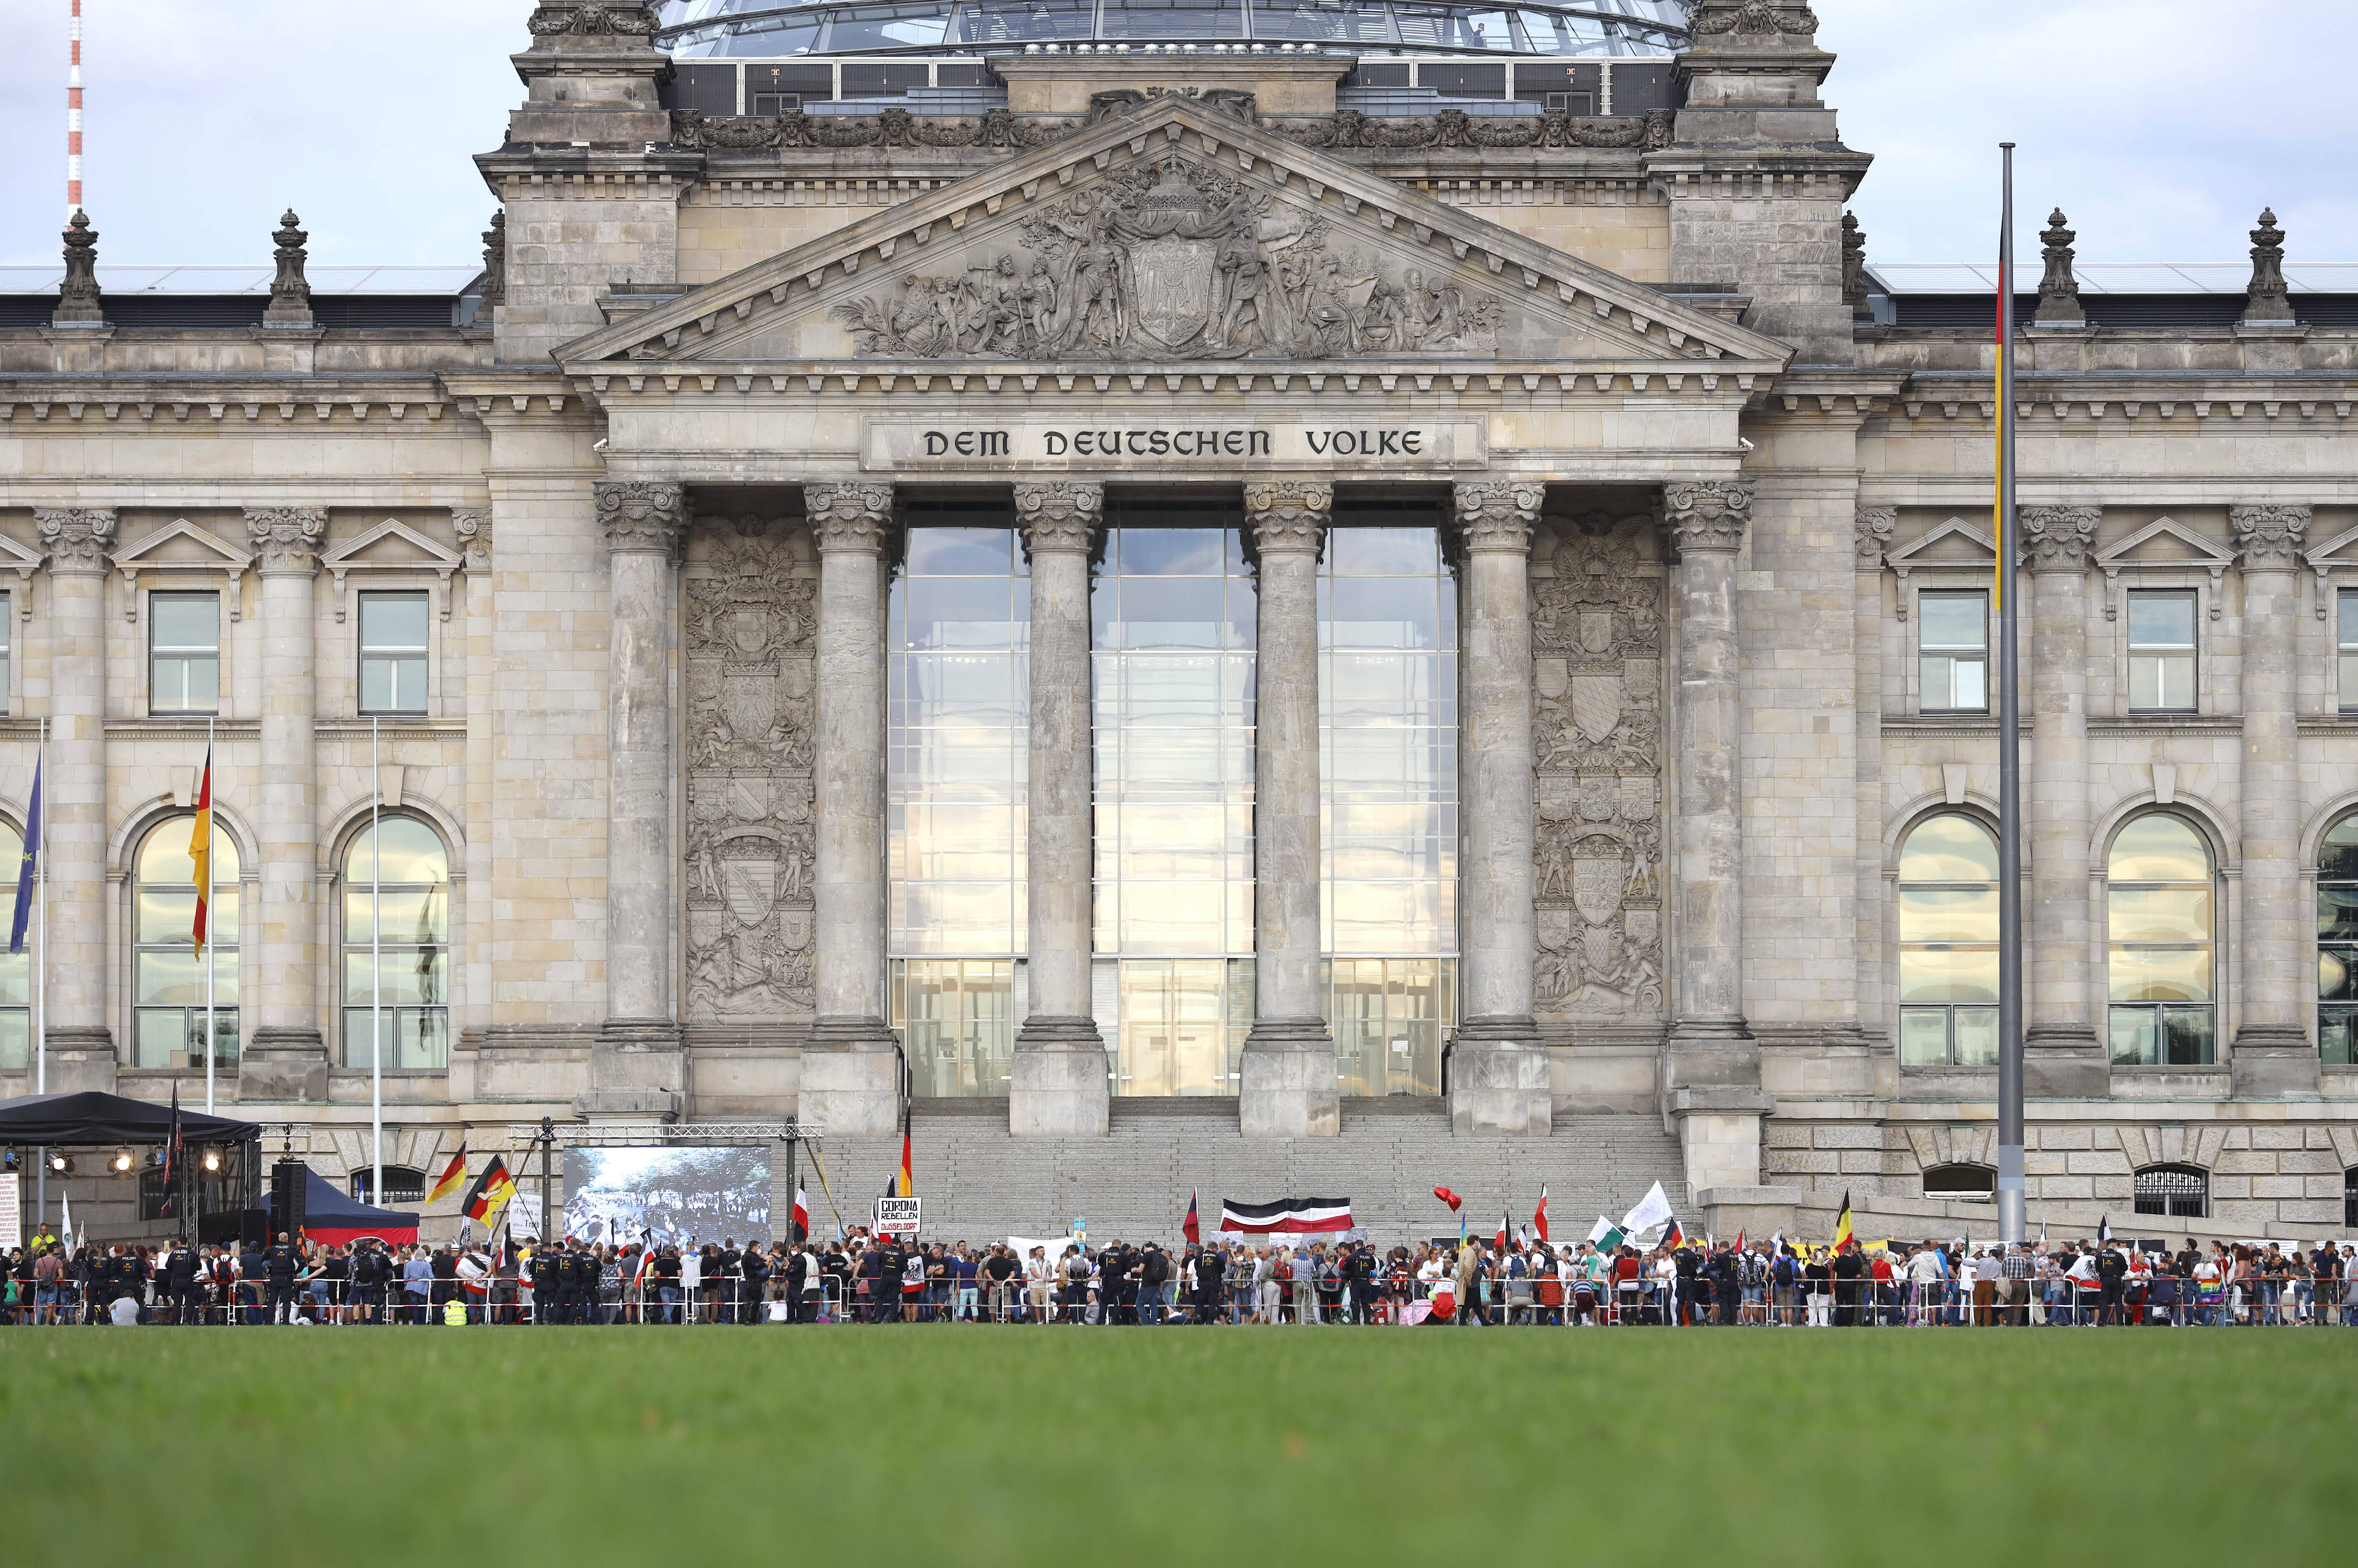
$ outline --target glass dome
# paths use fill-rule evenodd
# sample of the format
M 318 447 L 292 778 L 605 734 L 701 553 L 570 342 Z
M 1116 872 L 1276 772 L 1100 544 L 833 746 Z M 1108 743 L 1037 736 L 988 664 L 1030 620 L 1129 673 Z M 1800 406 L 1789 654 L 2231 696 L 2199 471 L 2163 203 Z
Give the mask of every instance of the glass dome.
M 1486 5 L 1430 0 L 835 0 L 781 5 L 773 0 L 665 0 L 655 43 L 680 59 L 772 58 L 810 54 L 1001 51 L 1042 46 L 1187 44 L 1249 49 L 1462 54 L 1664 57 L 1686 46 L 1689 38 L 1687 0 L 1583 0 L 1563 5 Z

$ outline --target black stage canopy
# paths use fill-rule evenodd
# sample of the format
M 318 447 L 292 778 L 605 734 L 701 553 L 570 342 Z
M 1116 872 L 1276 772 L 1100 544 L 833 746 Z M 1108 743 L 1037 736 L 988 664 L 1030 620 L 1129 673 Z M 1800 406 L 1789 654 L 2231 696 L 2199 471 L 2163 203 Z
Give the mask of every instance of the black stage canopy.
M 137 1143 L 162 1144 L 171 1138 L 172 1108 L 94 1090 L 76 1093 L 28 1096 L 0 1101 L 0 1145 L 67 1146 Z M 182 1139 L 191 1143 L 259 1142 L 264 1130 L 260 1125 L 185 1109 L 179 1111 Z

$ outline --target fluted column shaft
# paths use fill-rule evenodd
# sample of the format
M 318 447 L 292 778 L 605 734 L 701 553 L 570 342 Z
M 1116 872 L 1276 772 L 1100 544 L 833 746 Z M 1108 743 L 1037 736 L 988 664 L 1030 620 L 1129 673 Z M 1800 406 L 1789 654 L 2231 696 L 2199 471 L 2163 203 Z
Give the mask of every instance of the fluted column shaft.
M 1091 1011 L 1090 983 L 1093 835 L 1089 562 L 1104 504 L 1101 484 L 1055 481 L 1014 486 L 1014 503 L 1030 566 L 1029 727 L 1027 801 L 1027 1014 L 1016 1037 L 1011 1073 L 1011 1130 L 1027 1136 L 1102 1136 L 1109 1130 L 1107 1054 Z
M 1246 486 L 1246 514 L 1257 554 L 1259 579 L 1255 785 L 1256 1016 L 1241 1062 L 1240 1126 L 1246 1136 L 1331 1136 L 1340 1133 L 1336 1062 L 1320 982 L 1320 754 L 1316 602 L 1318 565 L 1333 502 L 1330 484 L 1288 481 Z
M 893 1037 L 885 1023 L 885 669 L 882 621 L 883 553 L 892 524 L 893 491 L 887 483 L 806 484 L 806 508 L 821 566 L 817 636 L 818 697 L 816 773 L 815 986 L 817 1014 L 802 1065 L 800 1116 L 839 1136 L 878 1135 L 893 1130 L 899 1105 Z
M 1671 1033 L 1673 1046 L 1747 1041 L 1742 994 L 1742 864 L 1739 785 L 1739 668 L 1735 596 L 1736 562 L 1750 517 L 1752 489 L 1747 483 L 1721 481 L 1668 486 L 1666 493 L 1667 529 L 1679 556 L 1679 795 L 1676 879 L 1679 897 L 1678 993 Z
M 2302 901 L 2299 850 L 2301 797 L 2298 752 L 2295 636 L 2299 565 L 2311 514 L 2307 506 L 2263 505 L 2230 508 L 2230 523 L 2240 548 L 2243 596 L 2241 815 L 2243 918 L 2241 1022 L 2234 1041 L 2235 1089 L 2240 1094 L 2269 1095 L 2316 1089 L 2319 1063 L 2307 1029 L 2315 987 L 2301 983 L 2314 934 L 2313 909 Z
M 2018 514 L 2031 576 L 2031 759 L 2028 772 L 2028 876 L 2027 919 L 2028 986 L 2024 1087 L 2032 1098 L 2079 1098 L 2104 1093 L 2108 1077 L 2107 1057 L 2090 1015 L 2094 939 L 2090 920 L 2091 814 L 2087 738 L 2086 569 L 2102 510 L 2092 506 L 2024 507 Z
M 48 1088 L 51 1093 L 115 1087 L 114 1056 L 106 1010 L 105 849 L 107 835 L 104 742 L 105 577 L 116 535 L 116 514 L 101 508 L 38 511 L 38 535 L 49 558 L 49 627 L 50 644 L 49 736 L 44 805 L 48 845 L 47 979 Z
M 1462 547 L 1465 615 L 1460 741 L 1465 857 L 1460 869 L 1462 1022 L 1455 1033 L 1450 1095 L 1454 1128 L 1460 1132 L 1545 1133 L 1552 1119 L 1547 1061 L 1532 1015 L 1534 784 L 1531 735 L 1534 680 L 1528 575 L 1530 540 L 1546 495 L 1541 484 L 1492 481 L 1457 485 L 1454 497 Z
M 259 841 L 259 908 L 249 913 L 241 951 L 246 1008 L 254 1023 L 241 1085 L 241 1097 L 306 1098 L 325 1096 L 324 1054 L 317 998 L 318 867 L 315 732 L 314 592 L 318 551 L 327 523 L 324 508 L 248 508 L 244 519 L 260 576 L 261 708 L 259 718 L 259 788 L 254 826 Z M 265 1070 L 265 1058 L 280 1051 L 290 1055 Z

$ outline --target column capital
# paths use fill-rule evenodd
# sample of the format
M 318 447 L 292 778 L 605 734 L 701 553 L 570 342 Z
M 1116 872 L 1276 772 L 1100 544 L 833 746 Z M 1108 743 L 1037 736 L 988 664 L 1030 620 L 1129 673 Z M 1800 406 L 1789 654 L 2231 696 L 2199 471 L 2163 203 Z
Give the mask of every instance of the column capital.
M 1670 535 L 1680 554 L 1738 551 L 1749 522 L 1755 490 L 1751 482 L 1740 481 L 1704 481 L 1671 483 L 1665 488 L 1665 517 Z
M 492 508 L 484 507 L 456 507 L 451 510 L 454 532 L 471 569 L 488 568 L 491 560 L 492 532 Z
M 2020 508 L 2017 515 L 2032 573 L 2085 571 L 2088 553 L 2101 520 L 2102 509 L 2096 506 L 2050 505 Z
M 1498 481 L 1456 483 L 1453 496 L 1456 521 L 1465 548 L 1470 551 L 1494 551 L 1522 554 L 1529 550 L 1531 536 L 1546 497 L 1543 483 Z
M 1094 546 L 1096 533 L 1102 521 L 1104 499 L 1103 484 L 1096 481 L 1058 480 L 1013 485 L 1013 500 L 1027 557 L 1046 552 L 1089 553 Z
M 117 516 L 111 508 L 37 508 L 35 514 L 38 536 L 48 554 L 51 572 L 84 575 L 103 575 L 108 568 L 110 553 L 116 538 Z
M 317 568 L 318 547 L 326 529 L 327 510 L 316 507 L 250 507 L 243 510 L 249 543 L 256 553 L 259 572 L 265 575 L 314 575 Z
M 1323 548 L 1324 535 L 1332 509 L 1333 486 L 1324 481 L 1290 480 L 1251 483 L 1245 486 L 1244 502 L 1248 523 L 1253 532 L 1255 551 L 1261 555 L 1289 551 L 1316 554 Z
M 633 481 L 600 482 L 593 487 L 598 514 L 611 553 L 676 553 L 683 541 L 691 509 L 684 485 L 671 481 Z
M 1858 568 L 1864 572 L 1879 572 L 1883 564 L 1883 556 L 1896 528 L 1897 508 L 1860 506 L 1855 512 L 1855 537 Z
M 810 482 L 804 486 L 806 518 L 820 554 L 843 552 L 882 554 L 892 524 L 894 503 L 893 487 L 887 482 Z
M 2300 553 L 2305 547 L 2313 509 L 2307 505 L 2265 504 L 2230 507 L 2229 519 L 2242 569 L 2246 572 L 2260 570 L 2292 570 L 2298 566 Z

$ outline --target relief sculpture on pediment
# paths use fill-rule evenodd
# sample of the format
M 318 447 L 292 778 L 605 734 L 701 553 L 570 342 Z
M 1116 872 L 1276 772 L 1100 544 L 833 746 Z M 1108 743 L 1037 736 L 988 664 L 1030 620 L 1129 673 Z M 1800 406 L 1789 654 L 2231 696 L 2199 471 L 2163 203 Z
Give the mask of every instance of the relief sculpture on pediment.
M 812 968 L 814 840 L 811 769 L 815 731 L 815 579 L 805 551 L 758 524 L 718 524 L 696 529 L 683 581 L 682 654 L 687 691 L 685 862 L 686 1018 L 691 1023 L 784 1021 L 809 1017 L 816 1004 Z
M 1536 550 L 1531 591 L 1536 680 L 1533 745 L 1538 806 L 1534 848 L 1536 907 L 1535 1001 L 1540 1012 L 1562 1018 L 1628 1022 L 1657 1021 L 1663 1011 L 1662 577 L 1650 518 L 1551 518 L 1553 547 Z
M 861 355 L 925 358 L 1003 358 L 1022 360 L 1336 357 L 1369 352 L 1496 354 L 1506 313 L 1498 299 L 1412 266 L 1395 273 L 1356 252 L 1335 248 L 1326 220 L 1217 170 L 1172 155 L 1056 199 L 1016 225 L 1023 246 L 970 262 L 959 272 L 903 276 L 894 292 L 866 295 L 833 307 Z

